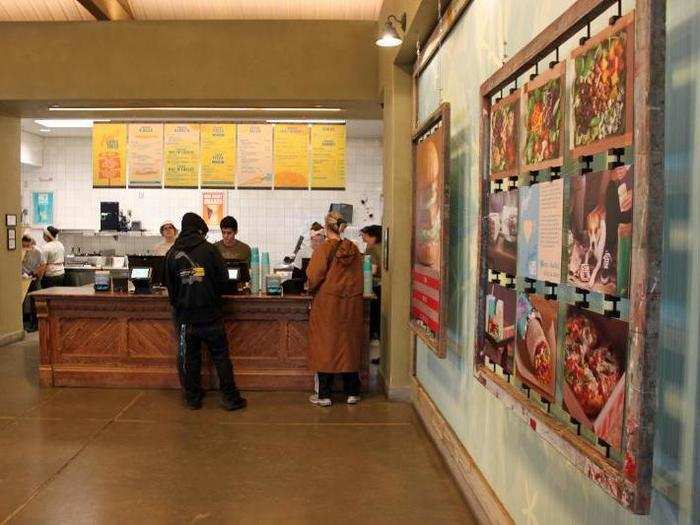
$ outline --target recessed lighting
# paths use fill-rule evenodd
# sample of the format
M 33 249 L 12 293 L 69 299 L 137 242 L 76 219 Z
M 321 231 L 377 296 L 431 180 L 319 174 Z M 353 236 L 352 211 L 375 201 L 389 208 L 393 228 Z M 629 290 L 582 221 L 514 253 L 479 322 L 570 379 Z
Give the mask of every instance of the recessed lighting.
M 43 132 L 47 133 L 52 131 L 50 129 L 42 128 L 38 131 Z
M 84 119 L 36 119 L 34 122 L 46 128 L 90 128 L 93 126 L 93 122 L 110 122 L 106 119 L 92 119 L 88 120 Z
M 47 110 L 61 112 L 131 112 L 154 111 L 168 111 L 207 112 L 339 112 L 344 111 L 340 108 L 306 107 L 172 107 L 168 106 L 140 107 L 67 107 L 51 106 Z

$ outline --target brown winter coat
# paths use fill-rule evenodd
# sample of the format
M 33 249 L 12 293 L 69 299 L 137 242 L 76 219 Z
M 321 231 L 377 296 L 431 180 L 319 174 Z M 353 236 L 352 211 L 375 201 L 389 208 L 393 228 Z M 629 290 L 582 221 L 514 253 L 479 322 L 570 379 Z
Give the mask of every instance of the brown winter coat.
M 307 283 L 310 291 L 315 294 L 311 309 L 309 335 L 309 368 L 318 372 L 334 373 L 359 371 L 360 367 L 362 345 L 364 344 L 363 289 L 362 256 L 355 244 L 348 240 L 338 241 L 329 239 L 321 246 L 315 250 L 307 268 Z M 334 255 L 329 262 L 335 245 L 339 245 Z

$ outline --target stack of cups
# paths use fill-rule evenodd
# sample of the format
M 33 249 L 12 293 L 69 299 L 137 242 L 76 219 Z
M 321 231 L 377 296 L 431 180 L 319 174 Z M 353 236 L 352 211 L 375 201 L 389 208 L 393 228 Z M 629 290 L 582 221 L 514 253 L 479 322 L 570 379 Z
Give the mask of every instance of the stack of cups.
M 269 252 L 262 252 L 261 257 L 261 267 L 260 271 L 262 283 L 263 293 L 266 293 L 266 279 L 270 272 Z
M 250 282 L 251 295 L 252 294 L 258 295 L 260 291 L 260 257 L 259 252 L 257 247 L 252 247 L 251 250 Z

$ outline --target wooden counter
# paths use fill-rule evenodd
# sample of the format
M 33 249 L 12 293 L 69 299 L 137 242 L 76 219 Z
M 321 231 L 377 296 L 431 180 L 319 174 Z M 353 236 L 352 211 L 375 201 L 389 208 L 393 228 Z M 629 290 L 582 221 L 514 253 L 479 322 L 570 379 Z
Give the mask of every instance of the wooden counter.
M 113 292 L 95 292 L 91 286 L 78 287 L 57 287 L 33 293 L 39 321 L 40 353 L 40 385 L 45 386 L 134 387 L 145 388 L 180 388 L 176 365 L 177 345 L 171 311 L 166 292 L 142 295 Z M 286 390 L 312 390 L 314 372 L 307 369 L 308 321 L 311 298 L 305 295 L 279 297 L 242 295 L 224 297 L 224 322 L 230 345 L 230 353 L 238 386 L 243 389 Z M 368 385 L 369 301 L 365 305 L 366 342 L 363 350 L 361 376 L 363 388 Z M 217 386 L 216 373 L 204 350 L 203 383 L 204 388 Z

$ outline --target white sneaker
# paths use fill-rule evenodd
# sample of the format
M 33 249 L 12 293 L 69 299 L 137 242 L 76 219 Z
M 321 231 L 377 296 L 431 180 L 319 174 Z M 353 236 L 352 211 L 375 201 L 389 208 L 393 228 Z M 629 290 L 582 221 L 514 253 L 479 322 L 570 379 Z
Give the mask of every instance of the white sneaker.
M 313 404 L 317 406 L 319 406 L 326 407 L 331 405 L 332 403 L 331 399 L 327 398 L 319 398 L 317 394 L 314 394 L 309 397 L 309 401 Z
M 361 397 L 359 396 L 348 396 L 347 400 L 347 404 L 353 405 L 359 403 L 361 399 Z

